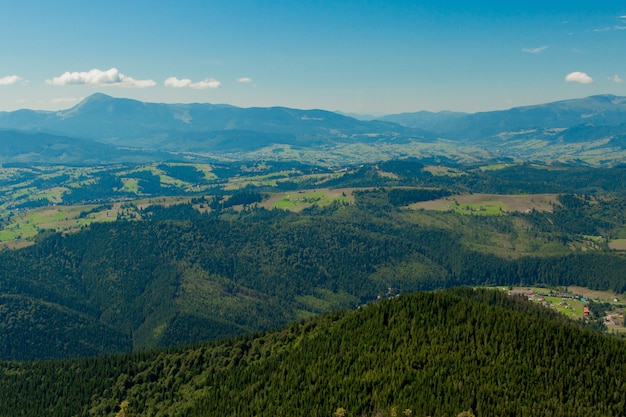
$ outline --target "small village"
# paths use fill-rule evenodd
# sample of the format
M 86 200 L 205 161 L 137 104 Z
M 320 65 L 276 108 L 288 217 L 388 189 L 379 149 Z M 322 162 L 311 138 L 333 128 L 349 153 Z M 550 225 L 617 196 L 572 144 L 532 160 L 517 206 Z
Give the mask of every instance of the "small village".
M 626 308 L 623 297 L 608 291 L 595 291 L 580 287 L 569 287 L 552 289 L 548 288 L 526 287 L 513 287 L 506 290 L 511 294 L 519 294 L 525 296 L 528 300 L 536 302 L 553 309 L 574 319 L 590 321 L 594 320 L 601 321 L 606 327 L 608 333 L 626 333 L 626 326 L 624 320 L 624 312 Z

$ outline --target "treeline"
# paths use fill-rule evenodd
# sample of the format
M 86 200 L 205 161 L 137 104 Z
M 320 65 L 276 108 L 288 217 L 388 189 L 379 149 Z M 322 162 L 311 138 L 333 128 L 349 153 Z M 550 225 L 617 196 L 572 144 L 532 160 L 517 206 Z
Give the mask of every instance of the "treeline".
M 414 203 L 435 200 L 452 195 L 452 191 L 441 189 L 417 188 L 399 188 L 394 187 L 390 188 L 379 188 L 371 190 L 362 190 L 354 192 L 356 202 L 362 206 L 365 206 L 370 209 L 385 210 L 389 205 L 396 207 L 407 206 Z
M 409 409 L 411 416 L 456 416 L 465 410 L 467 415 L 486 416 L 623 416 L 626 412 L 624 365 L 626 358 L 625 342 L 586 330 L 521 298 L 512 298 L 492 290 L 458 289 L 431 293 L 420 293 L 372 304 L 355 311 L 331 314 L 288 326 L 278 332 L 243 336 L 224 341 L 165 351 L 150 351 L 90 359 L 18 363 L 0 362 L 0 414 L 16 416 L 188 416 L 329 416 L 336 412 L 346 416 L 395 416 Z

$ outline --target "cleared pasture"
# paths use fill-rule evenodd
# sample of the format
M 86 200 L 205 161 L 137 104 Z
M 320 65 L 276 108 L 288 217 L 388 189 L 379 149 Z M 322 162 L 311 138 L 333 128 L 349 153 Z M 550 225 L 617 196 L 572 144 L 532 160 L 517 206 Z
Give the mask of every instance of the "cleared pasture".
M 508 212 L 528 212 L 534 210 L 552 212 L 554 204 L 558 204 L 557 199 L 558 194 L 530 194 L 516 195 L 494 194 L 461 194 L 430 201 L 415 203 L 409 206 L 413 209 L 420 209 L 442 211 L 453 211 L 462 214 L 487 215 L 499 215 Z
M 32 243 L 32 239 L 43 230 L 53 230 L 59 232 L 66 232 L 78 230 L 94 222 L 115 221 L 121 204 L 115 204 L 110 208 L 96 205 L 52 206 L 33 209 L 15 211 L 0 232 L 0 246 L 11 247 L 20 247 Z
M 286 210 L 299 211 L 303 209 L 314 205 L 323 206 L 336 202 L 349 204 L 354 202 L 353 192 L 353 188 L 347 189 L 326 189 L 306 190 L 271 194 L 268 199 L 259 204 L 259 206 L 269 209 L 277 208 Z

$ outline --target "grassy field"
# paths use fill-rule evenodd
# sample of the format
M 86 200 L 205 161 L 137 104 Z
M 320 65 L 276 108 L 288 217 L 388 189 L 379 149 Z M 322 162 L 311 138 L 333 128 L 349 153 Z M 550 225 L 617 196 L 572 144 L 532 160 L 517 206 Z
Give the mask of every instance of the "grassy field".
M 314 205 L 321 206 L 332 204 L 333 202 L 346 203 L 352 203 L 354 199 L 352 194 L 355 189 L 318 189 L 320 190 L 297 191 L 292 192 L 271 194 L 269 199 L 258 205 L 268 209 L 276 208 L 294 211 L 299 211 L 303 209 Z
M 12 248 L 22 247 L 31 243 L 33 238 L 43 230 L 54 230 L 60 232 L 65 232 L 78 230 L 94 222 L 115 221 L 120 207 L 119 203 L 107 208 L 95 205 L 41 207 L 43 208 L 17 210 L 12 214 L 2 230 L 0 230 L 0 246 Z
M 553 204 L 557 202 L 557 194 L 513 195 L 485 194 L 463 194 L 435 200 L 412 204 L 410 207 L 414 209 L 420 209 L 444 211 L 453 211 L 462 214 L 485 215 L 499 215 L 509 212 L 528 212 L 532 210 L 545 211 L 552 211 Z

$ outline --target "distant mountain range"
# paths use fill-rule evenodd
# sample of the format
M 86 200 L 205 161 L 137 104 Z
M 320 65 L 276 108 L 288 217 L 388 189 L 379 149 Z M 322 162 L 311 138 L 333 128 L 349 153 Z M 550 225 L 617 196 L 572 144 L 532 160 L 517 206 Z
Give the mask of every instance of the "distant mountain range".
M 314 161 L 363 162 L 404 156 L 443 155 L 457 159 L 479 158 L 484 159 L 512 158 L 545 161 L 581 161 L 588 164 L 611 165 L 619 163 L 626 154 L 626 97 L 603 95 L 498 111 L 471 114 L 451 112 L 423 112 L 389 115 L 377 120 L 362 120 L 325 110 L 303 110 L 280 107 L 262 108 L 241 108 L 228 105 L 200 104 L 162 104 L 115 98 L 102 94 L 94 94 L 70 109 L 58 111 L 21 110 L 12 112 L 0 112 L 0 162 L 32 162 L 77 163 L 160 160 L 167 159 L 255 159 L 271 157 L 281 159 L 305 158 L 311 154 Z M 581 146 L 562 146 L 574 143 Z
M 121 147 L 155 151 L 205 153 L 249 152 L 275 144 L 309 148 L 316 148 L 346 143 L 390 141 L 400 138 L 406 140 L 433 141 L 435 137 L 418 129 L 382 121 L 360 121 L 353 118 L 322 110 L 301 110 L 278 107 L 268 108 L 242 108 L 226 105 L 200 104 L 168 104 L 148 103 L 127 99 L 118 99 L 102 94 L 94 94 L 68 110 L 49 112 L 25 110 L 0 114 L 0 128 L 25 131 L 35 131 L 63 137 L 75 137 Z
M 473 114 L 450 112 L 441 112 L 437 113 L 427 112 L 407 113 L 385 116 L 382 120 L 397 123 L 409 127 L 419 128 L 435 132 L 442 137 L 453 139 L 480 139 L 501 134 L 507 132 L 516 132 L 535 129 L 557 128 L 566 129 L 582 125 L 591 126 L 614 126 L 623 125 L 626 121 L 626 97 L 620 97 L 612 95 L 598 95 L 580 99 L 567 100 L 538 105 L 512 108 L 508 110 L 483 112 Z

